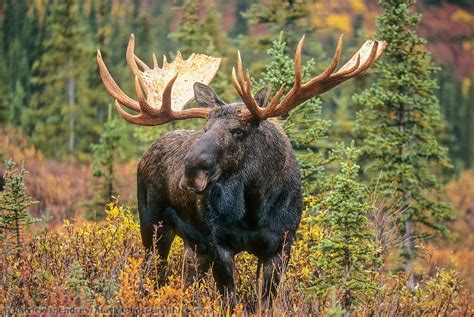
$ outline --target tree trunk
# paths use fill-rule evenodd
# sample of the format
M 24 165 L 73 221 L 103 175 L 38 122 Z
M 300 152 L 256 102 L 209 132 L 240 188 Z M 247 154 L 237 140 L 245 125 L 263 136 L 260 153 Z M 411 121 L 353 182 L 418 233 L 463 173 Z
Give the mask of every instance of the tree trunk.
M 464 151 L 464 158 L 465 164 L 464 168 L 469 169 L 473 167 L 472 160 L 473 162 L 473 148 L 474 144 L 473 139 L 473 121 L 474 117 L 472 109 L 472 105 L 469 100 L 473 93 L 463 96 L 464 106 L 466 110 L 464 118 L 465 130 L 464 140 L 466 147 L 463 151 Z
M 74 62 L 72 57 L 69 57 L 68 66 L 70 73 L 67 84 L 68 100 L 68 105 L 70 110 L 69 125 L 69 137 L 68 148 L 70 153 L 72 153 L 75 147 L 75 125 L 76 121 L 75 114 L 75 79 L 72 74 L 72 70 L 74 66 Z
M 21 258 L 21 234 L 20 225 L 17 213 L 16 215 L 15 224 L 15 232 L 17 248 L 16 252 L 18 260 L 19 259 Z
M 114 173 L 113 168 L 113 161 L 109 161 L 111 162 L 108 162 L 108 170 L 109 176 L 108 174 L 107 189 L 108 195 L 107 200 L 110 200 L 114 193 L 113 192 L 113 178 L 114 180 L 113 173 Z
M 413 222 L 411 216 L 405 223 L 405 238 L 404 242 L 405 254 L 404 269 L 407 276 L 407 287 L 412 290 L 415 286 L 413 271 L 414 250 L 413 241 Z
M 405 223 L 403 238 L 404 244 L 404 270 L 407 276 L 407 287 L 411 289 L 415 288 L 414 287 L 413 266 L 414 253 L 413 238 L 413 223 L 411 215 L 408 215 L 407 219 Z M 400 175 L 400 183 L 402 188 L 398 188 L 402 191 L 402 206 L 404 206 L 405 212 L 410 212 L 409 208 L 409 203 L 408 198 L 406 192 L 404 175 Z M 399 110 L 399 129 L 403 134 L 405 126 L 405 108 L 402 103 Z M 401 159 L 403 156 L 403 144 L 399 149 L 399 155 Z
M 348 289 L 344 286 L 343 293 L 343 301 L 344 317 L 350 317 L 351 313 L 352 297 L 350 289 Z M 351 279 L 351 264 L 350 255 L 348 250 L 345 251 L 344 260 L 344 284 L 345 285 L 347 281 Z

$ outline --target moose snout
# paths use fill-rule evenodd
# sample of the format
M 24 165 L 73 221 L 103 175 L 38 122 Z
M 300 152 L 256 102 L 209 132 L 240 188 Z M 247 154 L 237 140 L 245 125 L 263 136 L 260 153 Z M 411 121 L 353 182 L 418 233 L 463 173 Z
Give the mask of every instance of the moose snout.
M 184 172 L 181 178 L 179 183 L 179 187 L 183 189 L 187 189 L 193 191 L 197 193 L 202 193 L 206 189 L 209 184 L 209 181 L 215 173 L 216 167 L 216 161 L 214 157 L 208 153 L 200 153 L 197 155 L 191 155 L 194 153 L 190 153 L 184 160 Z
M 187 189 L 197 193 L 202 193 L 206 188 L 208 184 L 208 172 L 206 171 L 198 170 L 193 177 L 188 177 L 184 173 L 180 180 L 179 187 L 182 189 Z

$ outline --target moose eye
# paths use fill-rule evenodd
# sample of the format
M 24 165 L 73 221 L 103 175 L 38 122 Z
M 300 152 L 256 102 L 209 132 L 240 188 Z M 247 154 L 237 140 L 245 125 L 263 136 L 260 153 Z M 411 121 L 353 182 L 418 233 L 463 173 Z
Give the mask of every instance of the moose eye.
M 239 128 L 235 128 L 237 129 L 232 129 L 231 132 L 234 137 L 241 137 L 243 134 L 243 130 Z

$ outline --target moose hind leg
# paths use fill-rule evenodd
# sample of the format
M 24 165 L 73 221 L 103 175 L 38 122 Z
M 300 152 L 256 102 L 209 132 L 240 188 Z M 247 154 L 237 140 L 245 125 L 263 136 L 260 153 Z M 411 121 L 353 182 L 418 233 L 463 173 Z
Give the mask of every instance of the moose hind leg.
M 151 265 L 150 269 L 153 274 L 158 277 L 158 285 L 161 286 L 167 283 L 168 267 L 168 263 L 167 259 L 171 248 L 172 243 L 175 237 L 175 233 L 169 228 L 158 226 L 154 226 L 151 228 L 146 228 L 147 233 L 147 237 L 151 237 L 152 240 L 151 245 L 147 250 L 147 261 Z M 157 258 L 153 255 L 158 255 L 157 262 L 153 261 Z M 142 238 L 143 236 L 143 229 L 142 231 Z M 151 231 L 151 235 L 149 234 Z M 149 261 L 154 260 L 151 262 Z
M 164 213 L 165 222 L 171 227 L 173 228 L 174 232 L 184 240 L 184 258 L 186 270 L 185 271 L 185 287 L 187 287 L 194 282 L 202 280 L 201 279 L 206 271 L 207 272 L 210 266 L 210 259 L 208 246 L 209 244 L 206 236 L 196 228 L 182 220 L 177 214 L 175 210 L 171 208 L 167 208 Z
M 167 259 L 175 234 L 172 228 L 166 224 L 163 216 L 166 206 L 160 196 L 156 191 L 151 190 L 140 181 L 140 177 L 138 177 L 137 187 L 139 216 L 142 241 L 146 251 L 146 264 L 151 264 L 152 255 L 159 255 L 159 260 L 157 266 L 152 265 L 151 272 L 155 271 L 158 276 L 158 281 L 159 285 L 163 285 L 166 281 Z
M 185 241 L 184 246 L 185 275 L 184 277 L 185 283 L 185 288 L 186 288 L 195 282 L 200 282 L 210 267 L 211 260 L 209 254 L 200 254 L 197 250 L 196 246 L 194 246 Z

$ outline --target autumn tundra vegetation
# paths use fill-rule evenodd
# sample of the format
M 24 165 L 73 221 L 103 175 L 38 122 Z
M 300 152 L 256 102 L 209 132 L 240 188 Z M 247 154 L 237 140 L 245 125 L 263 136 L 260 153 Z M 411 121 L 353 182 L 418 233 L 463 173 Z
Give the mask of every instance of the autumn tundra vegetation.
M 165 315 L 472 316 L 474 220 L 473 127 L 472 103 L 474 8 L 469 1 L 360 0 L 340 1 L 147 1 L 84 0 L 6 1 L 0 3 L 1 36 L 0 93 L 0 152 L 3 187 L 0 192 L 1 315 L 87 315 L 92 314 Z M 136 56 L 154 56 L 145 62 Z M 152 52 L 169 56 L 160 60 Z

